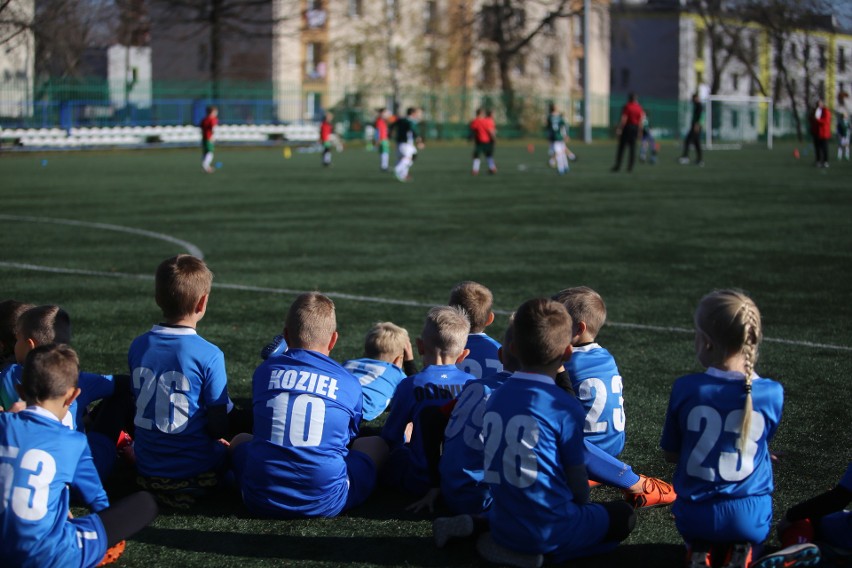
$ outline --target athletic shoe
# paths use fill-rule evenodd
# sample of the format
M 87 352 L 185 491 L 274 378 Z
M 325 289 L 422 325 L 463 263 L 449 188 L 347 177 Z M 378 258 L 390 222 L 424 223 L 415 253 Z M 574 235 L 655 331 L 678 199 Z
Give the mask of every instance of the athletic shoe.
M 513 551 L 498 544 L 492 537 L 490 531 L 481 535 L 478 540 L 476 546 L 477 550 L 481 557 L 491 563 L 505 566 L 509 566 L 519 568 L 540 568 L 543 564 L 543 554 L 524 554 Z
M 788 568 L 802 566 L 815 566 L 819 564 L 821 556 L 819 547 L 811 543 L 804 543 L 784 548 L 774 553 L 766 555 L 751 564 L 751 568 Z
M 496 166 L 495 168 L 490 168 L 489 170 L 489 174 L 491 175 L 495 175 L 497 172 Z
M 126 545 L 126 541 L 122 540 L 112 547 L 108 549 L 105 555 L 99 564 L 97 564 L 98 567 L 107 565 L 116 562 L 125 550 Z
M 791 523 L 785 520 L 779 521 L 778 533 L 779 531 L 779 540 L 784 548 L 799 544 L 803 544 L 813 542 L 815 534 L 812 521 L 806 518 Z
M 260 353 L 260 357 L 265 360 L 272 356 L 281 355 L 286 349 L 286 343 L 283 335 L 278 335 L 273 338 L 273 340 L 262 349 Z
M 670 505 L 676 500 L 676 494 L 672 485 L 656 478 L 640 475 L 642 493 L 631 493 L 622 489 L 624 499 L 636 509 L 643 508 L 650 508 Z
M 126 431 L 121 431 L 116 445 L 116 454 L 127 462 L 132 465 L 136 463 L 135 451 L 133 444 L 133 439 Z
M 701 542 L 695 542 L 688 547 L 685 565 L 686 568 L 707 568 L 712 566 L 712 563 L 709 543 Z
M 602 485 L 600 482 L 596 481 L 590 479 L 588 482 L 589 489 Z
M 466 514 L 450 517 L 439 517 L 434 520 L 432 525 L 433 529 L 433 536 L 436 547 L 443 548 L 450 539 L 455 538 L 464 538 L 472 535 L 474 530 L 474 525 L 472 517 Z
M 751 565 L 752 553 L 752 548 L 750 543 L 732 543 L 728 548 L 725 561 L 720 568 L 747 568 Z

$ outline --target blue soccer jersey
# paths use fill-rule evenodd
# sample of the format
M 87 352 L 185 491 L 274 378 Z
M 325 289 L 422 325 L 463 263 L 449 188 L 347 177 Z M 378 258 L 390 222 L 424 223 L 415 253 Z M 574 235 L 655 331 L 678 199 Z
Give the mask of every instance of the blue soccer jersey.
M 113 377 L 109 375 L 102 375 L 91 373 L 80 372 L 78 379 L 78 386 L 81 390 L 80 394 L 70 407 L 62 423 L 72 429 L 83 431 L 84 427 L 83 418 L 90 403 L 112 395 L 114 391 Z M 13 404 L 20 400 L 16 388 L 21 382 L 23 366 L 19 364 L 11 364 L 3 370 L 0 376 L 0 405 L 7 409 Z
M 471 375 L 475 378 L 480 378 L 498 373 L 503 370 L 503 366 L 498 354 L 501 344 L 489 336 L 484 333 L 472 333 L 468 337 L 466 348 L 470 350 L 469 354 L 461 363 L 456 364 L 459 369 Z
M 736 447 L 740 434 L 746 393 L 742 374 L 710 368 L 704 373 L 689 375 L 680 378 L 673 384 L 660 446 L 664 451 L 680 454 L 673 481 L 679 502 L 701 502 L 725 499 L 770 495 L 773 490 L 773 479 L 768 442 L 774 435 L 781 418 L 783 402 L 783 389 L 780 384 L 769 379 L 755 378 L 752 383 L 753 411 L 745 450 L 741 452 Z
M 573 389 L 585 409 L 584 434 L 589 441 L 611 455 L 616 456 L 622 452 L 625 444 L 625 417 L 622 392 L 622 379 L 613 357 L 608 351 L 595 343 L 574 348 L 571 358 L 565 365 L 569 375 Z
M 422 429 L 418 427 L 420 412 L 426 407 L 443 405 L 457 397 L 466 383 L 474 379 L 473 376 L 460 370 L 453 365 L 430 365 L 417 374 L 406 378 L 399 385 L 391 406 L 391 410 L 381 434 L 392 450 L 406 445 L 410 452 L 407 462 L 409 481 L 414 481 L 406 486 L 412 488 L 419 485 L 428 487 L 428 464 L 423 441 Z M 406 427 L 409 422 L 414 424 L 411 440 L 405 445 L 405 433 Z
M 128 358 L 136 407 L 134 448 L 137 460 L 137 470 L 141 475 L 178 479 L 185 479 L 216 469 L 224 460 L 226 451 L 224 446 L 210 437 L 206 431 L 208 409 L 212 406 L 225 405 L 229 403 L 224 356 L 221 350 L 198 335 L 195 329 L 187 327 L 170 327 L 156 325 L 148 332 L 136 338 L 130 347 Z
M 101 511 L 109 506 L 108 499 L 95 470 L 85 436 L 62 425 L 53 414 L 40 407 L 30 407 L 18 413 L 0 413 L 0 525 L 0 556 L 4 565 L 23 566 L 93 566 L 100 561 L 107 548 L 105 534 L 99 520 L 94 523 L 101 531 L 78 531 L 74 522 L 68 520 L 69 494 L 71 488 L 93 512 Z
M 383 361 L 367 358 L 346 361 L 343 366 L 358 379 L 361 385 L 363 393 L 363 419 L 369 421 L 379 416 L 388 406 L 399 384 L 406 376 L 402 369 L 396 365 Z
M 338 363 L 318 352 L 291 348 L 285 353 L 268 359 L 256 369 L 253 379 L 254 438 L 249 444 L 246 462 L 241 473 L 241 487 L 244 503 L 254 513 L 283 518 L 328 517 L 336 515 L 342 511 L 346 503 L 349 486 L 345 459 L 349 453 L 347 446 L 356 435 L 361 418 L 362 394 L 358 380 Z
M 536 374 L 517 372 L 492 394 L 486 405 L 483 421 L 484 459 L 484 481 L 490 485 L 493 501 L 489 514 L 491 532 L 496 541 L 513 550 L 531 554 L 573 549 L 580 550 L 600 541 L 606 532 L 608 518 L 604 509 L 598 505 L 577 505 L 568 482 L 565 469 L 584 465 L 583 409 L 576 398 L 558 387 L 552 378 Z
M 457 513 L 480 514 L 489 507 L 491 502 L 490 489 L 483 479 L 483 445 L 481 436 L 485 405 L 492 392 L 504 383 L 511 373 L 504 371 L 489 377 L 468 382 L 460 394 L 450 417 L 444 433 L 443 449 L 440 461 L 441 491 L 449 507 Z

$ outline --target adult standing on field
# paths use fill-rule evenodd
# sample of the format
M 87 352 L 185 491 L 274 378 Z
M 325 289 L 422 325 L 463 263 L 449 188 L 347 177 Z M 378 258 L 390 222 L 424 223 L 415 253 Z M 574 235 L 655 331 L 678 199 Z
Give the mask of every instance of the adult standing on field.
M 825 105 L 823 100 L 819 99 L 813 112 L 811 118 L 811 130 L 814 142 L 815 152 L 815 166 L 826 168 L 829 166 L 828 161 L 828 142 L 831 136 L 831 114 L 829 110 Z
M 696 164 L 700 166 L 703 165 L 701 144 L 700 143 L 700 137 L 703 119 L 704 106 L 700 100 L 698 93 L 692 95 L 692 117 L 690 123 L 690 127 L 684 140 L 682 157 L 678 161 L 683 165 L 689 164 L 689 148 L 691 144 L 696 148 Z
M 618 126 L 616 130 L 616 135 L 619 136 L 619 142 L 615 164 L 612 169 L 613 173 L 619 171 L 621 164 L 624 148 L 629 146 L 629 156 L 627 170 L 628 172 L 632 171 L 635 160 L 635 151 L 636 143 L 640 127 L 644 120 L 645 114 L 643 109 L 638 103 L 635 93 L 630 93 L 627 102 L 622 109 L 621 118 Z

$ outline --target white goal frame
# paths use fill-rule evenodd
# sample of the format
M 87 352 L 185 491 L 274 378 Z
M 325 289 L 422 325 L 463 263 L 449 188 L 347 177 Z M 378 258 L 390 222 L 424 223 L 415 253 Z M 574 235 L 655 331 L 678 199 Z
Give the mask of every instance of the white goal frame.
M 760 96 L 730 95 L 711 95 L 706 98 L 706 116 L 705 139 L 705 145 L 708 150 L 717 149 L 741 149 L 741 144 L 713 144 L 712 133 L 713 129 L 712 114 L 712 102 L 748 103 L 767 104 L 767 109 L 766 128 L 767 148 L 771 150 L 773 146 L 774 110 L 772 98 Z

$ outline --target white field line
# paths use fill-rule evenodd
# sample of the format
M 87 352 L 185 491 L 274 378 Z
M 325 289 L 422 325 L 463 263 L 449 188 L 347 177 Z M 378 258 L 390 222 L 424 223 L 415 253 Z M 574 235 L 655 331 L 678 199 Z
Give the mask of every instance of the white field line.
M 143 236 L 175 244 L 185 248 L 186 252 L 198 258 L 204 259 L 204 253 L 200 248 L 190 242 L 179 239 L 166 234 L 146 230 L 103 223 L 41 217 L 21 216 L 0 214 L 0 220 L 50 224 L 83 227 L 119 232 Z
M 22 263 L 0 261 L 0 268 L 23 270 L 48 273 L 149 281 L 153 280 L 153 275 L 97 271 L 44 266 Z M 429 308 L 440 304 L 408 300 L 394 299 L 326 291 L 322 292 L 332 298 L 352 301 L 411 307 Z M 306 291 L 293 289 L 265 287 L 237 284 L 214 282 L 214 288 L 242 291 L 284 295 L 297 295 Z M 691 334 L 695 331 L 690 328 L 616 322 L 606 322 L 608 326 L 619 328 L 658 332 Z M 852 351 L 852 346 L 839 345 L 805 341 L 765 337 L 763 341 L 801 347 L 841 351 Z M 511 311 L 501 310 L 494 310 L 496 314 L 509 315 Z

